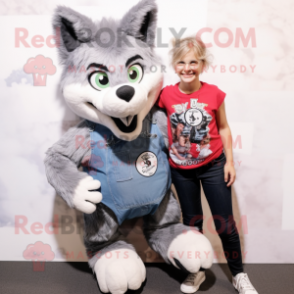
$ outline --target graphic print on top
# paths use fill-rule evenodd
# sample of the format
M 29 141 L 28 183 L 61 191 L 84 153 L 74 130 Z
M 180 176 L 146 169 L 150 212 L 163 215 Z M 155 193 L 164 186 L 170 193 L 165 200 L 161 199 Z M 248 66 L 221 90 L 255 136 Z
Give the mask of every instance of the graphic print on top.
M 179 83 L 175 85 L 165 87 L 162 91 L 158 103 L 159 106 L 166 109 L 168 118 L 169 152 L 169 161 L 172 167 L 177 167 L 186 169 L 198 167 L 207 163 L 220 155 L 223 150 L 221 138 L 218 132 L 216 121 L 216 112 L 224 100 L 226 94 L 215 86 L 201 81 L 202 86 L 199 90 L 189 94 L 182 93 L 179 89 Z
M 204 161 L 204 158 L 211 154 L 213 152 L 209 149 L 210 143 L 209 129 L 208 125 L 212 118 L 205 109 L 206 104 L 202 103 L 197 103 L 198 99 L 190 98 L 190 108 L 187 110 L 188 103 L 177 104 L 172 106 L 175 110 L 175 112 L 169 116 L 170 118 L 173 141 L 169 151 L 170 157 L 177 165 L 190 165 L 199 163 Z M 195 143 L 192 147 L 191 143 Z

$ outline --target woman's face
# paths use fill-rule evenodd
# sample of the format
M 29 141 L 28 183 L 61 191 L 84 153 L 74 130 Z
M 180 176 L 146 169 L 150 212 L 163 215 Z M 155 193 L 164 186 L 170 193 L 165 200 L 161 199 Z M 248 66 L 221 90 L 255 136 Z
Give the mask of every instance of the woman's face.
M 191 83 L 194 82 L 199 79 L 199 76 L 202 71 L 203 65 L 202 61 L 197 59 L 192 49 L 186 55 L 182 56 L 182 58 L 178 61 L 177 62 L 175 66 L 175 70 L 177 74 L 181 80 L 181 82 L 187 83 Z

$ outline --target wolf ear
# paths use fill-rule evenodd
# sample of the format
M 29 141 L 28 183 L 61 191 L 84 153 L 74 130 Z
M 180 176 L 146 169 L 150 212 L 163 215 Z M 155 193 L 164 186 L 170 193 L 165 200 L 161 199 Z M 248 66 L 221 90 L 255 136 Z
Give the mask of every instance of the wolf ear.
M 53 28 L 56 35 L 56 41 L 60 56 L 62 60 L 66 60 L 69 55 L 69 53 L 73 51 L 83 43 L 89 42 L 93 38 L 94 34 L 95 26 L 93 22 L 87 17 L 67 7 L 62 6 L 58 6 L 55 10 L 53 21 Z
M 141 40 L 149 45 L 147 46 L 153 47 L 155 38 L 157 17 L 157 6 L 154 0 L 141 0 L 140 2 L 129 10 L 122 19 L 120 25 L 122 31 L 129 35 Z

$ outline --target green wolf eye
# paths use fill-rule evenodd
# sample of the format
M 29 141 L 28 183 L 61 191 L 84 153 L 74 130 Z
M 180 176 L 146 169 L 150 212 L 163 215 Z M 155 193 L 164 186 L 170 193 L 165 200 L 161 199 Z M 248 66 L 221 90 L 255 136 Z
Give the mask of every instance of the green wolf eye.
M 143 74 L 143 70 L 141 66 L 142 65 L 136 64 L 129 67 L 128 72 L 128 78 L 131 83 L 138 83 L 142 80 Z
M 109 81 L 108 75 L 104 72 L 94 72 L 90 75 L 89 79 L 89 83 L 90 81 L 91 86 L 97 90 L 102 90 L 110 86 Z

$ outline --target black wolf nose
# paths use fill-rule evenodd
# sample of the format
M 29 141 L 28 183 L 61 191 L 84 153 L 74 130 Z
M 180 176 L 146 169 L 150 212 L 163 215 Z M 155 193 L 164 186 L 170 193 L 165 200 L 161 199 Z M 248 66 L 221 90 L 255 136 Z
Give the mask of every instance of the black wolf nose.
M 135 91 L 133 87 L 125 85 L 126 86 L 123 86 L 117 89 L 116 93 L 119 98 L 126 101 L 127 102 L 129 102 L 132 98 L 134 95 Z

